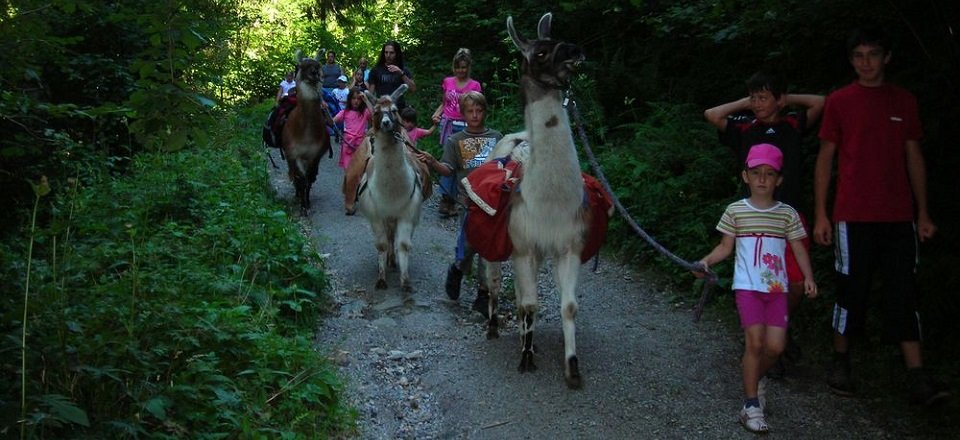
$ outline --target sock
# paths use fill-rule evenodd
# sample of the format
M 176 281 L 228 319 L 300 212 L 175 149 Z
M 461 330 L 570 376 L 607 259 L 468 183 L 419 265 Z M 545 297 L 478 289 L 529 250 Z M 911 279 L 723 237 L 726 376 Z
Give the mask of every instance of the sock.
M 760 408 L 759 398 L 757 397 L 751 397 L 753 398 L 748 398 L 744 400 L 744 407 L 746 408 L 753 407 Z

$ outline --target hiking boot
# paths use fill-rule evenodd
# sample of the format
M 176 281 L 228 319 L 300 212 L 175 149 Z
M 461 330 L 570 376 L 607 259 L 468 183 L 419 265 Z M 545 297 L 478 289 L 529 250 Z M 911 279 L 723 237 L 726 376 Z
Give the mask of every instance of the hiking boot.
M 941 403 L 949 398 L 950 394 L 943 385 L 927 376 L 921 368 L 917 368 L 908 370 L 908 385 L 910 388 L 910 399 L 911 403 L 918 405 L 932 406 Z
M 783 356 L 781 356 L 767 371 L 765 377 L 776 380 L 783 380 L 786 375 L 785 369 L 786 370 L 784 363 Z
M 766 422 L 762 409 L 754 406 L 746 407 L 746 406 L 741 409 L 739 416 L 739 422 L 749 431 L 755 433 L 765 433 L 769 431 L 769 428 Z
M 451 264 L 448 269 L 445 284 L 445 289 L 448 296 L 451 300 L 457 300 L 460 295 L 460 290 L 463 273 L 455 264 Z
M 451 198 L 446 196 L 442 196 L 438 206 L 438 212 L 441 217 L 451 217 L 457 215 L 457 209 L 455 201 Z
M 490 319 L 489 308 L 489 300 L 490 302 L 489 291 L 481 289 L 478 291 L 477 298 L 473 301 L 472 309 L 482 314 L 485 318 Z
M 850 364 L 848 359 L 834 359 L 827 373 L 827 385 L 834 394 L 841 396 L 849 397 L 854 395 L 854 388 L 851 379 L 851 371 Z

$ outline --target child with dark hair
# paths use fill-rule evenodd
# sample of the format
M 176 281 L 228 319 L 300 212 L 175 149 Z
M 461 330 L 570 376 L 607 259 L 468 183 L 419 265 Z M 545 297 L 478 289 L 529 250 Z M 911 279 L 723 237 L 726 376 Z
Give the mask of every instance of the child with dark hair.
M 808 94 L 787 94 L 785 81 L 781 75 L 766 71 L 758 71 L 746 81 L 748 96 L 704 111 L 704 117 L 718 129 L 720 140 L 734 151 L 740 163 L 744 161 L 751 146 L 762 143 L 772 144 L 779 148 L 783 155 L 782 185 L 777 188 L 774 194 L 775 199 L 794 207 L 799 213 L 806 230 L 807 225 L 802 194 L 805 156 L 802 146 L 803 138 L 815 124 L 823 108 L 824 96 Z M 792 314 L 803 298 L 803 278 L 791 252 L 786 252 L 786 263 L 789 282 L 789 309 Z M 796 361 L 800 356 L 800 348 L 788 334 L 787 358 Z M 772 378 L 782 378 L 786 373 L 784 362 L 780 359 L 768 373 Z M 793 113 L 781 114 L 782 108 L 793 105 L 804 107 L 804 111 Z M 743 185 L 741 193 L 749 197 L 749 186 Z M 806 237 L 802 244 L 809 250 L 810 240 Z
M 370 110 L 366 108 L 361 91 L 357 89 L 350 89 L 348 96 L 346 108 L 341 111 L 333 118 L 335 123 L 343 122 L 344 128 L 343 139 L 341 143 L 340 156 L 338 164 L 341 168 L 346 169 L 352 156 L 363 140 L 367 127 L 367 123 L 371 118 L 371 114 Z
M 938 229 L 930 215 L 927 197 L 925 161 L 920 143 L 923 135 L 916 98 L 906 90 L 885 81 L 885 70 L 893 55 L 886 34 L 877 29 L 862 29 L 853 33 L 848 40 L 848 60 L 857 76 L 855 81 L 829 94 L 819 135 L 821 141 L 815 172 L 815 213 L 814 240 L 821 245 L 835 245 L 836 301 L 833 312 L 833 360 L 826 382 L 834 393 L 845 396 L 853 395 L 856 390 L 851 377 L 850 337 L 864 333 L 868 305 L 876 304 L 882 313 L 884 339 L 899 346 L 906 369 L 905 381 L 910 391 L 910 399 L 914 404 L 932 405 L 949 397 L 950 391 L 925 371 L 921 345 L 922 333 L 915 279 L 918 268 L 918 243 L 932 239 Z M 832 213 L 827 210 L 835 156 L 837 157 L 836 184 Z M 881 290 L 872 289 L 877 278 L 882 279 Z
M 429 135 L 433 134 L 437 126 L 436 122 L 428 129 L 419 128 L 416 125 L 418 113 L 413 107 L 406 107 L 400 111 L 400 116 L 402 124 L 405 129 L 412 144 L 416 146 L 418 140 Z
M 807 236 L 795 209 L 774 199 L 774 191 L 782 182 L 783 155 L 778 148 L 770 144 L 759 144 L 751 147 L 745 160 L 741 178 L 750 188 L 750 195 L 729 205 L 715 228 L 723 234 L 721 241 L 701 262 L 705 270 L 723 260 L 735 251 L 735 264 L 733 282 L 737 308 L 745 335 L 745 347 L 741 365 L 745 399 L 739 414 L 740 423 L 751 432 L 761 433 L 769 431 L 764 412 L 766 402 L 761 377 L 775 363 L 785 346 L 788 320 L 785 287 L 787 276 L 784 266 L 787 251 L 793 253 L 802 273 L 802 292 L 812 299 L 818 295 L 807 250 L 799 241 Z

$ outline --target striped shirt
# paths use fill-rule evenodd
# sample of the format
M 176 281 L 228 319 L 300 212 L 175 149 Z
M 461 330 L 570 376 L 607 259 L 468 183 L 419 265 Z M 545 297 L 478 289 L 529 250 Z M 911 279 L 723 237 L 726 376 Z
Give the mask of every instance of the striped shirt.
M 767 293 L 786 293 L 787 283 L 787 275 L 785 265 L 786 244 L 788 240 L 798 240 L 806 237 L 806 233 L 795 210 L 788 205 L 778 202 L 768 209 L 759 209 L 752 206 L 746 198 L 733 203 L 728 206 L 716 227 L 723 234 L 735 237 L 736 252 L 733 289 L 757 291 Z

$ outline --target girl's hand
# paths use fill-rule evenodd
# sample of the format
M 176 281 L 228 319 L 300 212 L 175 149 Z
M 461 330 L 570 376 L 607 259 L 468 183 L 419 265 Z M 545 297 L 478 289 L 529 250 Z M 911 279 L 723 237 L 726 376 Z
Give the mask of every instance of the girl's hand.
M 805 295 L 809 298 L 816 298 L 818 294 L 818 290 L 815 281 L 811 278 L 804 278 L 804 291 Z
M 703 269 L 701 270 L 694 270 L 690 272 L 697 278 L 701 279 L 704 277 L 709 269 L 709 265 L 707 264 L 706 260 L 702 260 L 696 263 L 698 269 Z

